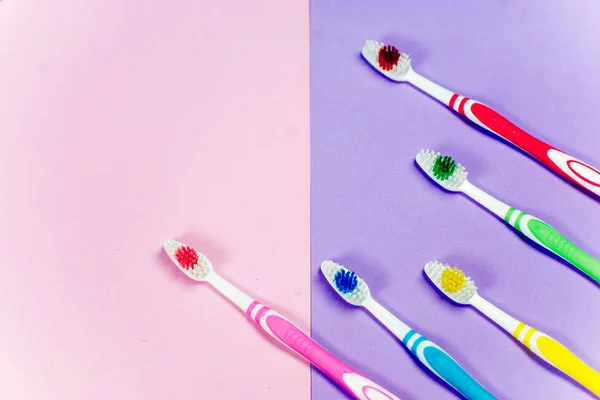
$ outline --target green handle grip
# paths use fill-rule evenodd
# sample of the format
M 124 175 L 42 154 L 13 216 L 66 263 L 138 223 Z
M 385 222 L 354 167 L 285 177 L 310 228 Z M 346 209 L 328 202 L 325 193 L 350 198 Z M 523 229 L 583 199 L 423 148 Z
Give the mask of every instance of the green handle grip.
M 537 218 L 524 212 L 510 208 L 504 217 L 505 221 L 530 239 L 561 257 L 579 269 L 600 284 L 600 260 L 593 257 L 578 247 L 567 239 L 559 232 L 554 228 Z
M 527 230 L 521 230 L 527 237 L 529 232 L 534 236 L 532 239 L 546 247 L 578 268 L 597 282 L 600 283 L 600 261 L 579 248 L 567 239 L 558 231 L 544 222 L 532 216 L 527 222 Z

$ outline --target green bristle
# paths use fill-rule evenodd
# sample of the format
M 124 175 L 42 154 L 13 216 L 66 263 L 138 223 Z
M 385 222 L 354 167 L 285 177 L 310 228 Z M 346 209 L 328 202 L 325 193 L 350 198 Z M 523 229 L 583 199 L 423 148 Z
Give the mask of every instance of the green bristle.
M 433 174 L 438 180 L 444 181 L 450 178 L 456 169 L 457 166 L 455 162 L 452 157 L 448 156 L 444 156 L 438 155 L 434 163 L 433 170 Z

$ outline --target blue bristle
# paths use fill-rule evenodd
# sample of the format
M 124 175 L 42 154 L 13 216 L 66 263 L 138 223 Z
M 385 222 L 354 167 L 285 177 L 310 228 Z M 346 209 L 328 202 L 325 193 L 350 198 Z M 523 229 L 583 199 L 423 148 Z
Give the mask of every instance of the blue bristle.
M 343 270 L 339 270 L 336 274 L 334 278 L 334 282 L 339 292 L 344 293 L 342 294 L 347 294 L 355 290 L 358 285 L 358 279 L 355 273 L 351 271 Z

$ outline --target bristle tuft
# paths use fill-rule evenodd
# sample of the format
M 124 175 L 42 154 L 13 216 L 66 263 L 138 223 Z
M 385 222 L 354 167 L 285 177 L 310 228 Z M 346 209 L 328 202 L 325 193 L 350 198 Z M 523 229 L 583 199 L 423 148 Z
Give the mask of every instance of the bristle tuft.
M 370 298 L 370 292 L 366 283 L 358 275 L 342 266 L 332 261 L 324 261 L 321 265 L 321 271 L 334 290 L 345 300 L 352 305 L 361 306 L 364 302 Z
M 381 68 L 386 71 L 390 71 L 397 65 L 401 55 L 399 51 L 395 46 L 389 45 L 384 45 L 379 49 L 378 56 L 378 62 Z
M 471 299 L 477 292 L 477 288 L 473 280 L 469 277 L 465 275 L 463 271 L 457 268 L 453 268 L 438 261 L 433 261 L 426 264 L 424 268 L 425 272 L 428 277 L 447 297 L 456 302 L 462 304 L 468 304 Z
M 354 272 L 346 270 L 339 270 L 335 275 L 334 282 L 339 292 L 345 294 L 349 293 L 355 290 L 358 285 L 358 280 L 356 275 Z
M 198 262 L 199 257 L 195 249 L 185 245 L 178 248 L 175 253 L 175 257 L 181 266 L 185 269 L 191 269 L 195 267 Z
M 441 279 L 441 283 L 442 287 L 446 292 L 451 293 L 455 293 L 461 290 L 465 287 L 466 283 L 466 278 L 464 272 L 455 267 L 453 268 L 448 268 L 443 271 Z
M 193 248 L 173 240 L 166 240 L 164 244 L 164 249 L 171 259 L 179 268 L 182 271 L 191 278 L 200 281 L 206 280 L 209 275 L 213 270 L 210 260 Z
M 444 156 L 438 155 L 435 160 L 432 171 L 435 177 L 443 181 L 448 180 L 452 175 L 456 169 L 456 163 L 451 156 Z
M 411 60 L 409 55 L 401 52 L 394 46 L 371 40 L 367 40 L 361 52 L 366 61 L 370 64 L 377 70 L 388 78 L 399 82 L 406 81 L 408 73 L 412 70 L 411 65 Z
M 468 173 L 464 167 L 449 156 L 443 156 L 438 152 L 431 150 L 421 150 L 416 157 L 416 162 L 422 170 L 438 184 L 447 190 L 452 191 L 459 191 L 461 186 L 467 179 Z

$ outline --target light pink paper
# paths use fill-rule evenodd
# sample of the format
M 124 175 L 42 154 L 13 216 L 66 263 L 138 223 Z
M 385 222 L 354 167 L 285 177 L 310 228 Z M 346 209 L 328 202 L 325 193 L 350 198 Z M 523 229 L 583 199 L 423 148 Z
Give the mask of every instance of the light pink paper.
M 180 239 L 204 252 L 223 276 L 295 321 L 302 329 L 309 329 L 309 135 L 308 4 L 304 1 L 155 1 L 6 0 L 0 3 L 0 370 L 2 399 L 78 400 L 125 399 L 155 400 L 306 399 L 310 397 L 309 366 L 266 339 L 241 313 L 207 286 L 193 283 L 173 266 L 161 249 L 165 237 Z

